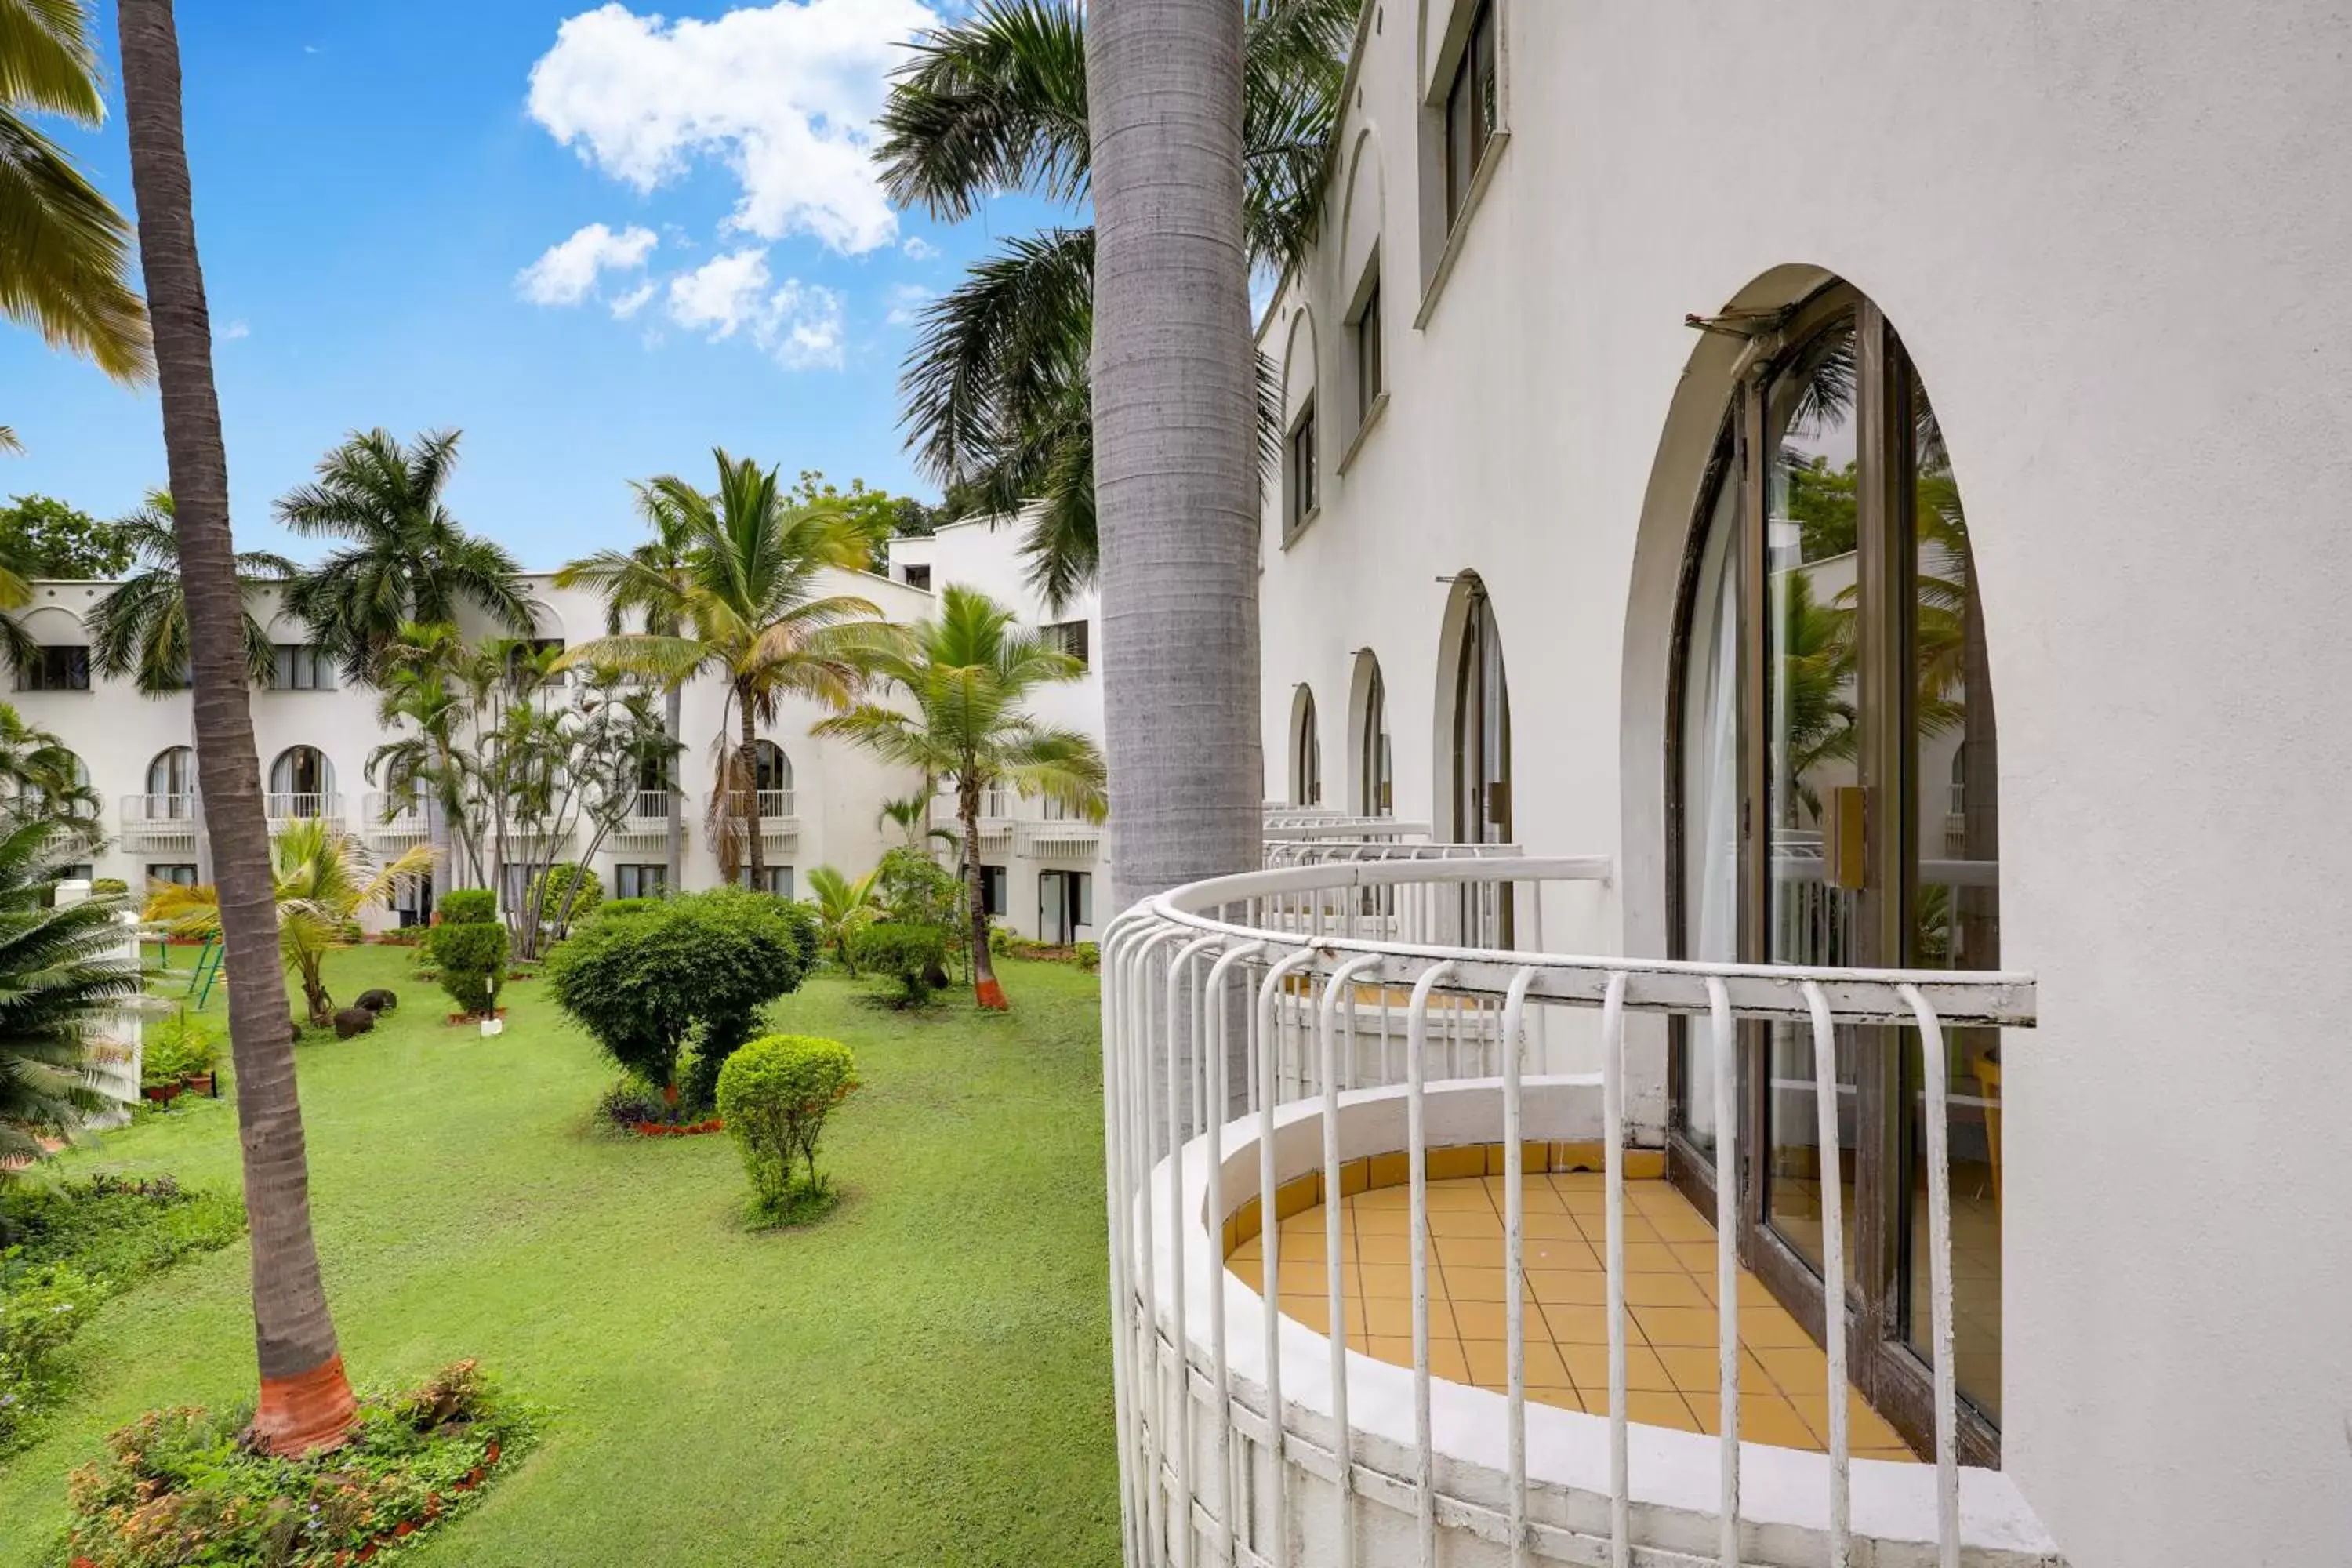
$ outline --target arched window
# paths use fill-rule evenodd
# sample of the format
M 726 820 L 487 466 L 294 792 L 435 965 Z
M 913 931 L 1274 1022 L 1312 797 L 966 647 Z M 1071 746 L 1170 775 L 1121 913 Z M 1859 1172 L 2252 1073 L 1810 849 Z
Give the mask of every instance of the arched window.
M 146 775 L 146 793 L 149 798 L 149 816 L 178 819 L 188 817 L 196 788 L 196 758 L 192 747 L 175 746 L 158 753 L 152 761 Z
M 334 784 L 331 765 L 323 752 L 316 748 L 301 744 L 281 752 L 271 766 L 268 816 L 278 818 L 306 818 L 332 815 Z
M 1466 599 L 1453 681 L 1454 839 L 1463 843 L 1507 843 L 1513 837 L 1511 786 L 1511 716 L 1501 641 L 1487 592 L 1476 576 L 1465 574 L 1456 589 Z
M 1295 689 L 1291 734 L 1291 791 L 1293 803 L 1297 805 L 1318 805 L 1322 799 L 1320 752 L 1315 702 L 1310 687 L 1302 684 Z
M 1364 816 L 1383 817 L 1394 815 L 1392 752 L 1387 718 L 1384 683 L 1377 658 L 1368 649 L 1359 655 L 1360 693 L 1356 721 L 1358 739 L 1358 812 Z
M 90 774 L 86 762 L 78 754 L 63 748 L 46 749 L 27 760 L 38 782 L 26 782 L 24 792 L 26 804 L 37 811 L 55 804 L 62 816 L 88 819 L 96 816 L 99 802 L 90 788 Z
M 1906 968 L 2000 966 L 1997 738 L 1982 608 L 1959 489 L 1932 402 L 1899 337 L 1871 301 L 1838 284 L 1796 307 L 1783 326 L 1780 353 L 1752 368 L 1734 394 L 1686 574 L 1673 735 L 1680 805 L 1674 847 L 1678 953 L 1687 959 Z M 1819 1146 L 1810 1029 L 1761 1024 L 1737 1060 L 1735 1100 L 1749 1108 L 1741 1186 L 1762 1196 L 1748 1227 L 1758 1271 L 1790 1308 L 1821 1324 L 1822 1181 L 1832 1173 L 1844 1188 L 1850 1284 L 1870 1335 L 1853 1375 L 1916 1437 L 1929 1426 L 1927 1226 L 1913 1220 L 1925 1197 L 1923 1101 L 1914 1033 L 1841 1032 L 1837 1074 L 1849 1098 L 1839 1150 Z M 1946 1037 L 1959 1334 L 1954 1372 L 1967 1402 L 1962 1450 L 1976 1463 L 1997 1458 L 2000 1379 L 1999 1031 L 1955 1027 Z M 1680 1029 L 1672 1068 L 1672 1140 L 1698 1179 L 1711 1184 L 1719 1116 L 1713 1050 L 1704 1026 Z M 1864 1264 L 1870 1247 L 1884 1246 L 1887 1267 Z
M 755 786 L 761 796 L 761 816 L 792 816 L 791 796 L 794 786 L 792 764 L 787 754 L 772 742 L 761 739 L 756 742 L 754 750 Z

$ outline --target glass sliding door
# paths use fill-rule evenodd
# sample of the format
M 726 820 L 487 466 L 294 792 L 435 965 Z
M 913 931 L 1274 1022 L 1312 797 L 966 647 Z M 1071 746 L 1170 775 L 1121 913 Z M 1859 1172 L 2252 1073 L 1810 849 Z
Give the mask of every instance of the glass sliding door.
M 1984 618 L 1958 483 L 1928 396 L 1895 331 L 1869 300 L 1838 285 L 1770 324 L 1736 392 L 1685 565 L 1673 735 L 1673 891 L 1679 956 L 1816 966 L 1999 968 L 1998 749 Z M 1892 1028 L 1841 1030 L 1836 1040 L 1837 1146 L 1821 1146 L 1811 1029 L 1758 1023 L 1740 1040 L 1736 1107 L 1717 1104 L 1712 1043 L 1699 1026 L 1679 1028 L 1671 1064 L 1670 1164 L 1687 1189 L 1712 1192 L 1721 1117 L 1740 1118 L 1742 1257 L 1816 1334 L 1846 1332 L 1855 1383 L 1916 1443 L 1930 1430 L 1924 1101 L 1916 1033 Z M 1948 1034 L 1940 1070 L 1948 1091 L 1964 1458 L 1998 1462 L 2000 1396 L 2000 1032 L 1962 1029 Z M 1839 1189 L 1850 1310 L 1843 1326 L 1822 1321 L 1824 1194 Z

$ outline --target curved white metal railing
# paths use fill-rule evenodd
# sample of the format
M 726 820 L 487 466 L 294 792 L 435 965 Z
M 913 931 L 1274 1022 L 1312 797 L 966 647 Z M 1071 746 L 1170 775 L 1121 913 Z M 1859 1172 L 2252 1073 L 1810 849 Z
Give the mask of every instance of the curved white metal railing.
M 1435 1567 L 1442 1536 L 1465 1531 L 1503 1546 L 1512 1565 L 1542 1560 L 1628 1567 L 1740 1563 L 1745 1541 L 1790 1539 L 1741 1512 L 1743 1466 L 1784 1501 L 1791 1475 L 1818 1477 L 1822 1494 L 1799 1560 L 1848 1564 L 1856 1537 L 1843 1335 L 1826 1336 L 1827 1457 L 1741 1443 L 1737 1183 L 1717 1184 L 1717 1453 L 1712 1551 L 1675 1543 L 1631 1484 L 1625 1251 L 1626 1021 L 1630 1014 L 1678 1015 L 1710 1031 L 1716 1104 L 1734 1107 L 1738 1026 L 1757 1018 L 1810 1027 L 1820 1146 L 1839 1146 L 1835 1030 L 1864 1025 L 1915 1027 L 1924 1058 L 1936 1462 L 1933 1500 L 1874 1465 L 1866 1519 L 1884 1527 L 1900 1489 L 1914 1518 L 1892 1538 L 1862 1531 L 1868 1563 L 1962 1562 L 1962 1473 L 1958 1453 L 1944 1029 L 2033 1024 L 2035 984 L 2027 974 L 1749 966 L 1541 952 L 1546 889 L 1608 880 L 1608 860 L 1465 854 L 1459 858 L 1346 858 L 1210 880 L 1143 902 L 1113 921 L 1102 947 L 1111 1275 L 1128 1563 L 1356 1565 L 1359 1543 L 1396 1534 L 1365 1529 L 1357 1510 L 1387 1507 L 1412 1516 L 1417 1550 L 1377 1558 Z M 1604 1146 L 1609 1392 L 1606 1479 L 1580 1514 L 1557 1479 L 1530 1487 L 1521 1147 L 1531 1098 L 1596 1090 Z M 1497 1098 L 1506 1191 L 1507 1444 L 1491 1489 L 1433 1435 L 1426 1110 L 1443 1089 Z M 1349 1384 L 1394 1372 L 1349 1354 L 1349 1281 L 1341 1266 L 1342 1110 L 1402 1096 L 1409 1170 L 1413 1349 L 1411 1462 L 1349 1425 Z M 1281 1330 L 1276 1148 L 1283 1127 L 1319 1122 L 1326 1226 L 1328 1369 L 1297 1355 L 1297 1323 Z M 1972 1470 L 1970 1562 L 2050 1562 L 2029 1512 L 1997 1473 Z M 1566 1009 L 1598 1011 L 1600 1072 L 1559 1075 L 1544 1056 L 1544 1018 Z M 1254 1297 L 1223 1270 L 1223 1222 L 1253 1199 L 1264 1231 L 1264 1290 Z M 1846 1290 L 1839 1183 L 1822 1183 L 1825 1322 L 1844 1321 Z M 1228 1341 L 1229 1294 L 1258 1320 L 1263 1346 Z M 1339 1515 L 1309 1531 L 1297 1508 L 1328 1506 L 1299 1477 L 1321 1477 Z M 1255 1190 L 1226 1191 L 1225 1170 L 1255 1144 Z M 1719 1168 L 1738 1168 L 1737 1118 L 1717 1126 Z

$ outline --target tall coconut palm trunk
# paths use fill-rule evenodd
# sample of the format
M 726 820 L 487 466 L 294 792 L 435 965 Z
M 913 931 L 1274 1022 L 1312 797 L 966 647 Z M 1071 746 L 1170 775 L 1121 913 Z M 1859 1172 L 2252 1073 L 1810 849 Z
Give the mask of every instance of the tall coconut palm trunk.
M 345 1441 L 356 1416 L 318 1265 L 308 1205 L 305 1142 L 278 949 L 278 920 L 257 750 L 248 702 L 242 597 L 233 554 L 225 453 L 211 356 L 212 333 L 196 246 L 182 118 L 180 62 L 172 0 L 119 0 L 122 72 L 141 253 L 156 344 L 167 455 L 191 632 L 194 723 L 200 780 L 226 944 L 229 1008 L 251 1246 L 253 1304 L 261 1388 L 253 1433 L 273 1453 L 303 1453 Z
M 1244 225 L 1243 6 L 1233 0 L 1094 0 L 1087 23 L 1087 97 L 1097 241 L 1091 381 L 1110 812 L 1118 826 L 1111 863 L 1114 909 L 1201 878 L 1252 870 L 1259 862 L 1264 773 L 1260 728 L 1255 361 L 1250 331 Z M 1244 1104 L 1246 1016 L 1229 1021 L 1231 1110 Z M 1190 1055 L 1190 1042 L 1169 1040 L 1166 1049 Z
M 682 892 L 686 834 L 683 796 L 676 752 L 665 764 L 667 803 L 667 889 L 672 893 Z M 673 681 L 666 691 L 664 719 L 666 736 L 674 745 L 682 740 L 682 684 Z
M 960 776 L 958 794 L 959 821 L 961 831 L 961 868 L 967 900 L 971 972 L 977 1005 L 996 1010 L 1009 1010 L 1009 1001 L 993 972 L 983 890 L 983 878 L 979 830 L 982 785 L 975 769 L 969 767 Z
M 738 757 L 741 797 L 738 816 L 744 837 L 745 860 L 751 887 L 764 890 L 766 885 L 764 850 L 758 791 L 757 716 L 751 693 L 739 690 L 740 740 Z

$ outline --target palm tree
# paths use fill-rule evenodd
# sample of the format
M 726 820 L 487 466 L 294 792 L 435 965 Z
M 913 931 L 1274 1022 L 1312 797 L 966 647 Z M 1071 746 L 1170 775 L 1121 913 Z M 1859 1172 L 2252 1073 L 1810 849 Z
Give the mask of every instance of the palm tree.
M 99 797 L 85 777 L 78 758 L 56 735 L 26 721 L 15 707 L 0 702 L 0 799 L 12 805 L 11 817 L 35 816 L 53 819 L 86 841 L 94 837 Z
M 654 483 L 632 480 L 635 509 L 654 536 L 627 552 L 605 551 L 567 564 L 553 576 L 554 586 L 564 588 L 591 584 L 606 589 L 608 635 L 624 634 L 629 616 L 636 614 L 646 632 L 677 637 L 683 629 L 679 610 L 684 602 L 694 536 L 687 512 L 670 491 Z M 666 770 L 667 796 L 667 887 L 683 887 L 684 837 L 683 797 L 674 766 Z M 672 742 L 682 741 L 682 682 L 671 681 L 665 688 L 665 725 Z
M 1259 710 L 1258 477 L 1253 440 L 1254 373 L 1247 300 L 1242 10 L 1226 0 L 1101 0 L 1089 12 L 1087 58 L 1097 256 L 1092 351 L 1094 465 L 1101 531 L 1104 675 L 1114 813 L 1121 824 L 1112 857 L 1116 908 L 1200 878 L 1253 869 L 1259 862 L 1264 775 Z
M 1098 557 L 1089 356 L 1096 310 L 1097 229 L 1069 226 L 1012 240 L 973 268 L 968 280 L 929 308 L 905 370 L 906 423 L 924 467 L 944 485 L 974 487 L 989 512 L 1009 516 L 1034 500 L 1024 548 L 1035 584 L 1056 605 L 1096 574 Z M 952 222 L 970 217 L 995 192 L 1023 188 L 1059 202 L 1083 199 L 1093 186 L 1087 24 L 1079 0 L 987 0 L 966 20 L 927 35 L 893 86 L 877 156 L 893 199 Z M 1279 272 L 1294 263 L 1312 236 L 1359 0 L 1244 0 L 1242 214 L 1251 265 Z
M 1105 812 L 1104 763 L 1091 738 L 1079 731 L 1043 724 L 1022 710 L 1022 701 L 1041 687 L 1084 679 L 1086 666 L 1028 632 L 1015 630 L 1013 612 L 975 590 L 950 584 L 941 595 L 939 617 L 907 631 L 898 647 L 877 654 L 873 672 L 877 683 L 903 693 L 915 711 L 868 701 L 817 723 L 813 733 L 843 737 L 889 762 L 952 784 L 957 795 L 974 984 L 980 1005 L 1001 1009 L 1007 1004 L 990 961 L 982 893 L 978 826 L 982 794 L 999 780 L 1099 821 Z
M 488 691 L 503 674 L 495 661 L 467 644 L 455 625 L 405 623 L 383 654 L 377 676 L 379 723 L 396 738 L 374 748 L 365 761 L 365 775 L 371 784 L 381 784 L 395 816 L 404 803 L 420 802 L 429 807 L 433 829 L 456 885 L 485 886 L 483 830 L 487 811 L 471 731 Z
M 839 709 L 856 695 L 880 623 L 878 607 L 854 595 L 818 595 L 824 568 L 856 570 L 865 560 L 866 542 L 832 505 L 789 505 L 775 471 L 719 450 L 717 491 L 708 496 L 671 475 L 656 478 L 650 486 L 680 516 L 686 541 L 684 574 L 676 576 L 625 552 L 607 551 L 568 565 L 560 581 L 600 589 L 608 598 L 645 609 L 649 630 L 610 635 L 569 651 L 565 665 L 607 666 L 675 685 L 706 670 L 724 679 L 728 693 L 715 747 L 719 767 L 707 822 L 725 875 L 731 879 L 746 868 L 754 886 L 764 886 L 765 862 L 756 799 L 760 725 L 772 722 L 786 694 L 803 694 Z
M 110 677 L 135 676 L 137 689 L 149 697 L 167 695 L 186 689 L 190 667 L 188 611 L 179 570 L 179 543 L 169 491 L 150 490 L 144 506 L 114 524 L 121 537 L 132 551 L 141 567 L 100 599 L 84 617 L 97 667 Z M 276 652 L 268 627 L 247 607 L 243 614 L 242 633 L 248 679 L 265 687 L 275 678 Z M 291 561 L 272 552 L 238 552 L 235 567 L 247 587 L 289 581 L 299 570 Z
M 332 1024 L 335 1007 L 322 973 L 328 954 L 344 943 L 346 928 L 363 910 L 384 907 L 404 881 L 429 873 L 436 857 L 431 846 L 415 845 L 390 864 L 378 868 L 355 834 L 330 818 L 309 818 L 288 824 L 271 843 L 271 869 L 283 966 L 299 978 L 310 1023 L 316 1027 Z M 168 925 L 183 935 L 211 937 L 221 930 L 221 905 L 215 886 L 156 883 L 152 888 L 143 918 Z
M 124 932 L 115 921 L 122 901 L 101 898 L 52 909 L 48 896 L 66 862 L 85 852 L 64 823 L 53 818 L 0 818 L 0 990 L 9 1000 L 0 1017 L 0 1180 L 13 1168 L 44 1154 L 40 1135 L 62 1136 L 110 1103 L 98 1089 L 86 1054 L 92 1034 L 110 1020 L 116 1004 L 142 989 L 136 962 L 124 956 Z
M 848 939 L 853 932 L 873 916 L 877 903 L 879 866 L 854 882 L 831 866 L 818 866 L 805 879 L 819 921 L 821 952 L 831 952 L 853 978 L 856 973 Z
M 172 0 L 119 0 L 119 31 L 141 256 L 154 336 L 170 482 L 189 618 L 194 733 L 227 962 L 227 986 L 251 1258 L 259 1393 L 252 1436 L 266 1451 L 299 1454 L 347 1441 L 357 1414 L 320 1277 L 309 1212 L 307 1159 L 284 987 L 271 953 L 278 933 L 241 627 L 244 606 L 229 521 L 226 457 L 212 364 L 212 331 L 195 238 L 182 114 L 179 51 Z
M 154 368 L 145 310 L 129 282 L 130 226 L 57 145 L 31 126 L 25 113 L 51 113 L 93 128 L 105 119 L 99 61 L 80 0 L 0 0 L 0 313 L 39 331 L 51 345 L 87 357 L 119 382 L 142 383 L 152 377 Z
M 500 626 L 528 637 L 534 630 L 530 604 L 515 558 L 496 542 L 467 533 L 441 499 L 456 463 L 459 431 L 428 432 L 409 446 L 382 428 L 352 435 L 320 461 L 317 480 L 291 491 L 276 504 L 278 521 L 298 534 L 350 541 L 295 579 L 287 597 L 289 607 L 310 626 L 313 637 L 353 680 L 372 680 L 404 623 L 457 623 L 462 606 L 477 607 Z

